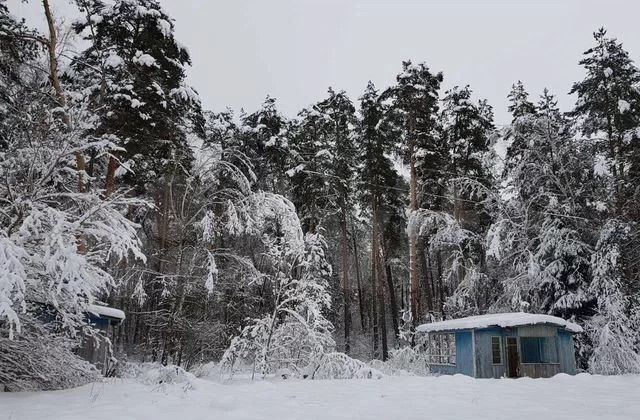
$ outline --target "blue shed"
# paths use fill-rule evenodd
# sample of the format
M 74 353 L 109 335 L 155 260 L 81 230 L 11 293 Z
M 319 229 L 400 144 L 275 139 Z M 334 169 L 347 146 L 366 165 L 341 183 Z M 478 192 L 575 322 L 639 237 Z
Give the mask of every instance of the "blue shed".
M 111 342 L 114 337 L 115 329 L 125 321 L 125 313 L 121 310 L 111 307 L 93 304 L 88 306 L 86 313 L 87 322 L 96 330 L 97 334 L 85 335 L 78 350 L 78 355 L 96 366 L 101 371 L 103 375 L 109 375 L 112 368 L 112 353 Z
M 574 342 L 574 334 L 582 332 L 582 328 L 576 324 L 554 316 L 522 313 L 518 312 L 481 315 L 443 321 L 420 325 L 417 329 L 422 338 L 431 371 L 440 374 L 462 374 L 478 378 L 523 377 L 550 377 L 559 373 L 576 374 Z

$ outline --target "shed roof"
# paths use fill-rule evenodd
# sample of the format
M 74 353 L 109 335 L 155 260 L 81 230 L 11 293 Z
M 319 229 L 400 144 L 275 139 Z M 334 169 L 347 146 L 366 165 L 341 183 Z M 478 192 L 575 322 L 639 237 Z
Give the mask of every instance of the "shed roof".
M 514 313 L 501 313 L 473 316 L 462 318 L 448 320 L 420 325 L 416 330 L 420 332 L 430 332 L 485 328 L 492 327 L 513 327 L 538 324 L 550 324 L 565 328 L 569 331 L 576 333 L 584 331 L 579 325 L 554 316 L 538 314 L 532 314 L 520 312 Z
M 105 318 L 109 318 L 119 320 L 125 320 L 125 313 L 121 310 L 115 308 L 104 306 L 92 304 L 87 307 L 87 312 L 94 315 Z

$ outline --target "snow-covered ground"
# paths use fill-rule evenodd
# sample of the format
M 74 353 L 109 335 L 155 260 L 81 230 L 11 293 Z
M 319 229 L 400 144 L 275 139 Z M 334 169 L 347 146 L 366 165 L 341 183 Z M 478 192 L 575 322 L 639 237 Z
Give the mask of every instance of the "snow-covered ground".
M 388 377 L 378 380 L 290 381 L 223 384 L 197 379 L 192 390 L 184 391 L 180 385 L 152 386 L 139 384 L 131 380 L 112 380 L 67 391 L 28 393 L 0 393 L 0 418 L 20 420 L 126 420 L 253 419 L 283 420 L 288 419 L 403 419 L 493 419 L 523 420 L 580 419 L 640 419 L 640 376 L 606 377 L 582 374 L 575 377 L 560 375 L 552 379 L 478 380 L 462 376 L 446 377 Z

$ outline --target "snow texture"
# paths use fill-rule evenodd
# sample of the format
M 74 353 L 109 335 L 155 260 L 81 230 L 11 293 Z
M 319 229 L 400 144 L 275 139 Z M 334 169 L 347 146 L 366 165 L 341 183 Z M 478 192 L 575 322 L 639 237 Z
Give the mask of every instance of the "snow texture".
M 502 327 L 512 327 L 537 324 L 551 324 L 563 327 L 572 332 L 579 333 L 584 331 L 579 325 L 554 316 L 537 314 L 532 314 L 521 312 L 515 313 L 504 313 L 481 315 L 443 321 L 420 325 L 416 330 L 420 332 L 429 332 L 470 329 L 486 328 L 495 326 Z
M 549 379 L 474 379 L 460 375 L 433 377 L 406 376 L 356 380 L 291 380 L 247 382 L 237 381 L 225 385 L 202 379 L 191 379 L 193 388 L 186 392 L 184 384 L 143 384 L 130 379 L 115 379 L 70 390 L 49 392 L 0 393 L 0 419 L 38 420 L 53 418 L 57 420 L 86 420 L 143 419 L 164 420 L 187 419 L 261 420 L 318 419 L 384 419 L 421 420 L 426 418 L 444 420 L 490 419 L 494 420 L 573 419 L 589 420 L 598 419 L 617 420 L 640 419 L 640 400 L 638 396 L 640 377 L 632 375 L 604 377 L 581 374 L 574 377 L 562 374 Z
M 143 66 L 152 67 L 156 65 L 156 61 L 154 57 L 148 54 L 138 51 L 133 59 L 133 62 L 139 64 Z
M 618 108 L 620 113 L 624 113 L 628 111 L 629 110 L 631 106 L 630 106 L 629 102 L 628 102 L 624 100 L 619 100 L 618 103 Z
M 121 310 L 115 308 L 93 304 L 87 307 L 87 312 L 104 317 L 112 318 L 122 320 L 126 319 L 125 313 Z

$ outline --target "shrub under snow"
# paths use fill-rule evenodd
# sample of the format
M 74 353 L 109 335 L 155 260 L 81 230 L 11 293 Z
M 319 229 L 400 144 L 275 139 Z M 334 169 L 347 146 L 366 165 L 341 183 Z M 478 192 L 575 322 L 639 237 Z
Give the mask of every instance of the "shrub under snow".
M 126 363 L 122 368 L 120 375 L 124 378 L 134 379 L 138 382 L 148 385 L 157 385 L 161 386 L 173 384 L 181 385 L 186 390 L 194 388 L 194 380 L 196 376 L 180 367 L 175 365 L 164 365 L 157 363 Z
M 422 352 L 408 346 L 397 349 L 391 350 L 389 355 L 389 359 L 385 362 L 378 360 L 373 360 L 370 365 L 387 375 L 410 374 L 420 375 L 421 376 L 428 375 L 430 372 L 427 361 L 427 356 L 426 352 Z
M 23 320 L 22 333 L 12 339 L 8 339 L 8 332 L 0 327 L 0 387 L 4 386 L 7 391 L 15 391 L 56 390 L 76 387 L 99 379 L 100 375 L 94 366 L 77 356 L 73 351 L 78 342 L 59 334 L 52 333 L 42 326 L 33 321 Z
M 310 375 L 310 379 L 380 379 L 383 375 L 380 371 L 370 366 L 359 360 L 354 359 L 343 353 L 333 352 L 324 354 L 314 371 Z
M 189 369 L 189 372 L 193 374 L 197 378 L 216 377 L 220 377 L 220 365 L 215 362 L 207 362 L 209 363 L 199 364 L 194 366 Z

